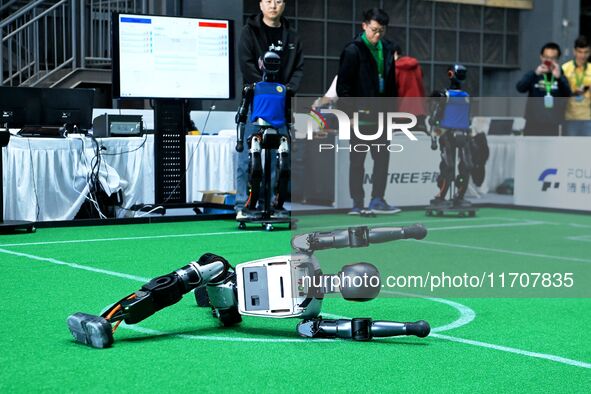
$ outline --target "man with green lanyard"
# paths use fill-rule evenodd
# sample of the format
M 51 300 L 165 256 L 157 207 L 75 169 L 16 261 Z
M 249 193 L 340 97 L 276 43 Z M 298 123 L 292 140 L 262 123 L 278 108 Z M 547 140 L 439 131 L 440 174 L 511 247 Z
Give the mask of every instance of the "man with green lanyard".
M 375 100 L 358 100 L 352 105 L 352 98 L 397 97 L 397 92 L 395 75 L 394 52 L 394 46 L 390 41 L 383 39 L 390 18 L 382 9 L 374 8 L 364 12 L 362 27 L 364 31 L 351 42 L 345 46 L 341 54 L 336 88 L 338 97 L 350 106 L 348 114 L 352 117 L 353 112 L 365 112 L 368 119 L 372 119 L 377 122 L 380 109 L 375 107 Z M 384 198 L 387 182 L 390 152 L 383 146 L 388 146 L 387 133 L 383 132 L 379 139 L 370 141 L 360 139 L 352 129 L 350 143 L 352 148 L 360 144 L 371 145 L 370 153 L 374 162 L 371 179 L 372 187 L 372 197 L 366 210 L 363 182 L 365 176 L 364 163 L 368 150 L 362 149 L 351 149 L 349 173 L 349 188 L 351 197 L 353 201 L 353 207 L 349 213 L 356 215 L 370 212 L 378 214 L 392 214 L 401 211 L 397 207 L 389 205 Z M 373 134 L 377 129 L 376 125 L 365 123 L 366 129 L 374 129 L 363 133 Z M 360 106 L 373 107 L 375 108 L 360 108 Z M 360 130 L 364 124 L 360 121 Z M 377 145 L 381 145 L 382 149 L 378 149 Z
M 557 62 L 562 52 L 558 44 L 551 42 L 543 46 L 540 53 L 540 63 L 535 70 L 526 73 L 516 86 L 517 90 L 522 93 L 528 93 L 529 98 L 526 107 L 526 126 L 523 135 L 552 136 L 559 136 L 563 120 L 567 100 L 558 98 L 571 96 L 571 92 L 567 79 L 562 73 L 562 69 Z
M 566 130 L 565 135 L 572 136 L 591 136 L 591 65 L 588 61 L 591 53 L 591 49 L 588 41 L 585 36 L 580 36 L 575 40 L 574 47 L 574 58 L 562 65 L 562 69 L 565 76 L 569 82 L 573 95 L 569 100 L 566 111 Z

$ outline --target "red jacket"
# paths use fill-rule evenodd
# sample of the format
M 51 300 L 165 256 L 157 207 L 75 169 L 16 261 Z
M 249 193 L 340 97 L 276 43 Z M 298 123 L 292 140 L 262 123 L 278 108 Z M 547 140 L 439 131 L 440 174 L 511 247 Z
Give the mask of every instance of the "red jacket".
M 425 115 L 426 113 L 424 100 L 413 97 L 425 97 L 423 82 L 423 72 L 416 58 L 406 56 L 402 56 L 396 60 L 395 65 L 396 80 L 398 91 L 398 95 L 401 99 L 400 111 L 407 112 L 417 115 Z M 410 97 L 414 99 L 403 99 Z

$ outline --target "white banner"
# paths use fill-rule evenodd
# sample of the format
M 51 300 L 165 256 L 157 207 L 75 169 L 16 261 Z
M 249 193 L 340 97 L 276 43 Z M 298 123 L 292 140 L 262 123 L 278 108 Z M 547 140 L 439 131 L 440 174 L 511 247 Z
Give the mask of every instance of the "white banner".
M 591 137 L 525 137 L 518 140 L 516 152 L 515 189 L 515 204 L 530 206 L 591 211 Z
M 418 141 L 411 141 L 404 136 L 395 136 L 390 143 L 403 146 L 402 152 L 390 153 L 390 157 L 385 199 L 389 204 L 403 207 L 407 206 L 428 205 L 430 199 L 434 197 L 438 191 L 436 180 L 439 173 L 440 152 L 431 150 L 431 139 L 427 136 L 418 136 Z M 350 208 L 352 204 L 349 191 L 349 157 L 350 153 L 346 150 L 341 150 L 337 155 L 336 199 L 335 204 L 336 208 Z M 368 152 L 365 163 L 365 176 L 364 180 L 365 204 L 367 206 L 371 197 L 372 186 L 370 181 L 373 169 L 373 160 Z

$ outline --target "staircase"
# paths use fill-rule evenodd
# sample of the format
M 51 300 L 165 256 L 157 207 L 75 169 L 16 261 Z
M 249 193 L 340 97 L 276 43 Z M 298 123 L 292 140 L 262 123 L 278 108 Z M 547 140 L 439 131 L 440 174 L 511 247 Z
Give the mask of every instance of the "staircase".
M 0 0 L 0 86 L 76 87 L 80 85 L 111 84 L 111 40 L 110 33 L 112 14 L 117 12 L 147 14 L 159 12 L 155 7 L 158 2 L 151 0 L 42 0 L 34 1 L 12 0 Z

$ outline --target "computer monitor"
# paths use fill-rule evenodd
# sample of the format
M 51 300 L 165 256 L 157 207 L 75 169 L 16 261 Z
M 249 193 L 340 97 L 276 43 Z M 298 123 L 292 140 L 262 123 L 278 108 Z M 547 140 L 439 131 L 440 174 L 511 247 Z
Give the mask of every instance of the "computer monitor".
M 66 125 L 75 125 L 82 129 L 90 129 L 92 125 L 92 112 L 94 101 L 94 89 L 71 89 L 49 88 L 15 87 L 0 87 L 0 124 L 7 124 L 11 128 L 22 128 L 26 126 L 41 126 L 60 127 Z
M 114 14 L 112 26 L 113 52 L 113 94 L 114 98 L 187 99 L 230 99 L 234 97 L 233 42 L 233 21 L 225 20 L 128 14 Z
M 36 125 L 41 123 L 41 103 L 40 99 L 41 94 L 44 89 L 39 88 L 21 87 L 10 87 L 2 86 L 0 89 L 0 125 L 7 125 L 11 128 L 21 128 L 27 125 Z
M 514 121 L 512 118 L 508 119 L 494 119 L 494 118 L 490 120 L 490 124 L 488 134 L 491 135 L 511 135 L 513 132 L 513 125 Z
M 62 126 L 66 125 L 71 126 L 75 125 L 81 129 L 90 129 L 92 126 L 92 113 L 94 101 L 94 89 L 86 89 L 78 88 L 72 89 L 47 88 L 42 89 L 41 100 L 42 105 L 40 126 Z

